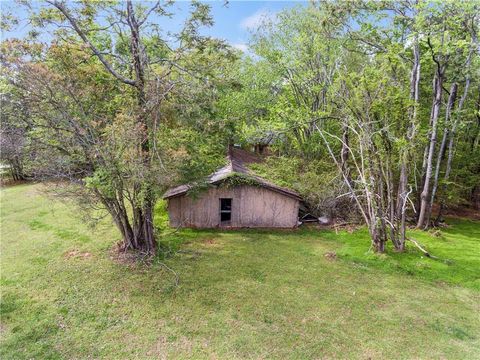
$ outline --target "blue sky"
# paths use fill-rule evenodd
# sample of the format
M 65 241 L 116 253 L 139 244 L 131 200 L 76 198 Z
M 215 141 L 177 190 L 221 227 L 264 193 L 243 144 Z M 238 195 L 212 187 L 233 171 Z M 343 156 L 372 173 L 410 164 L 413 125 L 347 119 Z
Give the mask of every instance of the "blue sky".
M 212 7 L 212 13 L 216 22 L 214 27 L 210 31 L 211 34 L 225 39 L 230 43 L 240 48 L 245 45 L 248 41 L 250 31 L 260 24 L 262 17 L 271 16 L 285 8 L 289 8 L 302 3 L 298 1 L 231 1 L 227 7 L 223 7 L 222 2 L 209 2 Z
M 246 50 L 246 45 L 248 42 L 250 31 L 256 27 L 264 17 L 272 16 L 283 9 L 306 3 L 305 1 L 230 1 L 226 7 L 223 1 L 204 1 L 210 5 L 215 24 L 207 33 L 226 40 L 231 44 L 239 49 Z M 178 1 L 173 6 L 177 15 L 172 19 L 161 19 L 162 25 L 166 31 L 172 31 L 179 27 L 179 22 L 185 18 L 189 3 L 188 1 Z M 11 0 L 0 0 L 0 5 L 3 10 L 10 10 L 20 18 L 25 18 L 26 14 Z M 21 37 L 27 33 L 29 29 L 25 22 L 22 22 L 16 29 L 2 34 L 2 38 Z M 42 4 L 38 1 L 36 5 Z

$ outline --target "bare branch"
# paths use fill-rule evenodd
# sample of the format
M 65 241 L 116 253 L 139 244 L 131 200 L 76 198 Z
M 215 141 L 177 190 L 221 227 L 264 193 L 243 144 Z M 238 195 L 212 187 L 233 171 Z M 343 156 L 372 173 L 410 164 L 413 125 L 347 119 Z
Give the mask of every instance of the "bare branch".
M 151 8 L 148 11 L 142 20 L 138 21 L 138 25 L 139 27 L 143 25 L 153 11 L 155 11 L 160 5 L 160 1 L 157 1 L 155 5 Z

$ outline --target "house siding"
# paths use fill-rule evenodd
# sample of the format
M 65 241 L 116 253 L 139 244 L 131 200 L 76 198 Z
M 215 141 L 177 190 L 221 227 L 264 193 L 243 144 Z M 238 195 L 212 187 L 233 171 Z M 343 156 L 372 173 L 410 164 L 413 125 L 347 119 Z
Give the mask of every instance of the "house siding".
M 219 198 L 232 198 L 232 217 L 228 227 L 270 227 L 291 228 L 297 226 L 299 200 L 268 189 L 263 187 L 243 185 L 231 188 L 225 187 L 213 187 L 195 199 L 185 195 L 170 198 L 168 202 L 168 209 L 171 227 L 215 228 L 220 226 L 219 203 Z

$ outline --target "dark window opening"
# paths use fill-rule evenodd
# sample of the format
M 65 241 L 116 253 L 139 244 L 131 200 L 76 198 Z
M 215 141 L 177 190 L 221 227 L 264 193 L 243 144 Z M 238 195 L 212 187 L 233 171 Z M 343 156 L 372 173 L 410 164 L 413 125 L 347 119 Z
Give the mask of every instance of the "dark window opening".
M 230 198 L 222 198 L 224 199 L 220 199 L 220 221 L 222 222 L 226 222 L 231 221 L 232 203 L 232 199 Z

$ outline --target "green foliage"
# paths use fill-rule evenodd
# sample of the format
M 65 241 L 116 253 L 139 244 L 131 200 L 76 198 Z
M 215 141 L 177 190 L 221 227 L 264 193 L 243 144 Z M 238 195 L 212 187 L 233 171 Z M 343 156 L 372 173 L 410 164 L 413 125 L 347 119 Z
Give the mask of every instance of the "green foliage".
M 163 139 L 161 145 L 165 155 L 165 161 L 172 164 L 176 171 L 176 176 L 172 182 L 178 184 L 187 183 L 197 181 L 207 176 L 217 169 L 225 164 L 225 152 L 226 144 L 224 134 L 217 126 L 213 125 L 212 128 L 196 129 L 180 124 L 176 128 L 164 129 L 161 135 Z
M 331 162 L 324 160 L 310 160 L 306 161 L 300 157 L 272 156 L 267 158 L 264 163 L 252 164 L 250 166 L 255 173 L 274 183 L 284 187 L 296 190 L 302 197 L 311 212 L 317 215 L 333 215 L 346 218 L 347 214 L 339 207 L 340 203 L 335 199 L 342 190 L 343 183 L 339 180 L 336 169 Z
M 253 177 L 249 175 L 245 174 L 235 173 L 229 176 L 222 182 L 222 186 L 224 186 L 228 188 L 233 188 L 237 186 L 243 186 L 241 185 L 252 186 L 258 186 L 260 185 L 257 180 Z
M 115 188 L 112 183 L 113 178 L 111 173 L 110 173 L 104 169 L 99 169 L 94 172 L 94 175 L 84 178 L 85 186 L 90 189 L 95 190 L 100 192 L 109 198 L 115 198 Z

